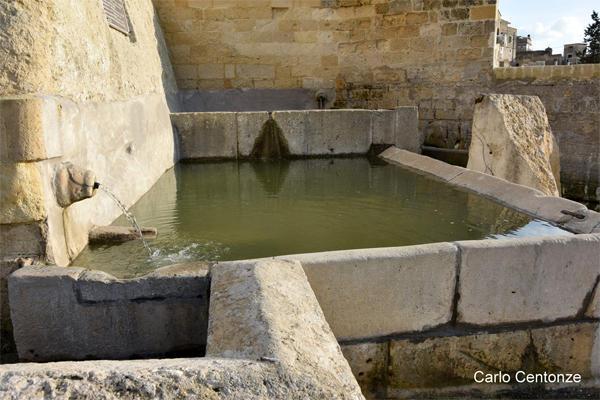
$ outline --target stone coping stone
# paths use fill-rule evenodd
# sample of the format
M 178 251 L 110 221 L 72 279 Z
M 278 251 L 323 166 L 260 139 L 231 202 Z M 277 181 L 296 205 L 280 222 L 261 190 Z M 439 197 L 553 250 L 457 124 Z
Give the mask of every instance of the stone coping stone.
M 582 204 L 567 199 L 544 195 L 542 192 L 495 177 L 480 172 L 468 170 L 464 168 L 447 164 L 437 160 L 394 147 L 390 147 L 379 155 L 384 160 L 425 173 L 506 206 L 533 217 L 548 221 L 574 233 L 600 233 L 600 213 L 589 210 Z M 570 214 L 564 214 L 563 210 L 584 217 L 580 219 Z
M 449 243 L 432 244 L 402 247 L 367 249 L 284 256 L 278 258 L 298 260 L 302 266 L 336 338 L 341 341 L 389 335 L 401 332 L 414 332 L 426 330 L 450 322 L 458 262 L 456 245 Z
M 458 314 L 457 322 L 476 325 L 495 325 L 531 321 L 552 322 L 558 319 L 572 319 L 583 317 L 600 275 L 600 234 L 535 238 L 528 238 L 482 241 L 462 241 L 457 243 L 461 253 L 461 263 L 459 289 Z
M 220 263 L 213 265 L 211 271 L 210 321 L 206 355 L 210 357 L 222 357 L 255 360 L 261 358 L 287 370 L 288 378 L 277 383 L 266 379 L 263 386 L 272 387 L 279 386 L 292 388 L 293 398 L 322 398 L 359 399 L 363 398 L 358 385 L 329 326 L 299 262 L 276 259 L 260 259 L 254 260 Z

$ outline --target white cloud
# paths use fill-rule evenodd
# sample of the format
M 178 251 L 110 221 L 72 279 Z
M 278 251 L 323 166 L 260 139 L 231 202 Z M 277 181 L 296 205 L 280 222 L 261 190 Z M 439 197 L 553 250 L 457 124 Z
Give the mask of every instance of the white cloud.
M 579 43 L 583 41 L 584 31 L 587 25 L 581 18 L 572 16 L 565 16 L 545 25 L 541 22 L 537 22 L 523 27 L 518 27 L 517 35 L 522 36 L 531 35 L 533 48 L 536 50 L 542 50 L 548 47 L 553 48 L 553 53 L 562 53 L 564 44 L 575 43 Z

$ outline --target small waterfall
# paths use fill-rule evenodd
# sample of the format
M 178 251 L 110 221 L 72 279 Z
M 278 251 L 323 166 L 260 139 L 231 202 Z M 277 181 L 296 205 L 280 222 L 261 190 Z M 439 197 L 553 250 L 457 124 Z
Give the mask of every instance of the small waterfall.
M 132 214 L 128 211 L 126 207 L 116 196 L 108 187 L 97 182 L 94 185 L 98 188 L 104 191 L 118 206 L 122 211 L 126 218 L 132 225 L 140 237 L 142 241 L 144 246 L 148 252 L 148 255 L 151 256 L 152 252 L 150 248 L 144 238 L 140 228 Z

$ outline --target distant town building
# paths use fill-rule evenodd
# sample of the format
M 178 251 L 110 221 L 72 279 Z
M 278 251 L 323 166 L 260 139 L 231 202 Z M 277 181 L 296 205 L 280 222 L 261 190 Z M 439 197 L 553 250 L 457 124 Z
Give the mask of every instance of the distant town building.
M 572 44 L 564 44 L 564 60 L 566 65 L 573 64 L 579 64 L 579 58 L 576 53 L 582 53 L 587 46 L 585 43 L 576 43 Z
M 515 59 L 516 53 L 516 37 L 517 29 L 509 26 L 511 22 L 501 19 L 497 34 L 496 43 L 497 54 L 496 59 L 496 66 L 502 67 L 511 65 Z
M 516 41 L 517 29 L 509 26 L 510 22 L 502 19 L 499 10 L 497 16 L 497 27 L 495 49 L 495 56 L 494 67 L 506 67 L 513 64 L 516 54 Z
M 553 50 L 549 47 L 544 50 L 534 51 L 527 51 L 517 52 L 514 65 L 516 66 L 531 65 L 559 65 L 563 64 L 563 58 L 562 54 L 552 54 Z
M 517 52 L 533 51 L 532 43 L 530 35 L 526 36 L 528 37 L 517 36 Z

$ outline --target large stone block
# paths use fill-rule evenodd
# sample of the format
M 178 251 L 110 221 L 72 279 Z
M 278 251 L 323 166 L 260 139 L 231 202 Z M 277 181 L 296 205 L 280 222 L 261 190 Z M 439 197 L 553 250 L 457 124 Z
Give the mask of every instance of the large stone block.
M 46 212 L 45 199 L 43 194 L 42 183 L 39 168 L 36 163 L 13 163 L 0 165 L 0 202 L 2 205 L 0 212 L 0 224 L 12 224 L 25 223 L 43 220 L 46 216 Z
M 0 225 L 0 255 L 3 259 L 23 257 L 38 257 L 46 255 L 48 236 L 48 225 L 44 222 L 33 222 L 35 223 L 23 224 Z
M 29 161 L 41 160 L 46 158 L 42 117 L 42 111 L 41 100 L 37 98 L 16 98 L 0 100 L 0 160 L 4 163 L 8 162 Z
M 544 106 L 537 96 L 493 95 L 484 96 L 476 101 L 473 120 L 472 139 L 469 151 L 468 169 L 482 172 L 539 190 L 550 196 L 560 196 L 556 182 L 561 180 L 559 176 L 554 177 L 551 162 L 552 153 L 558 150 L 553 147 L 553 138 Z
M 342 395 L 348 398 L 361 398 L 360 390 L 334 336 L 329 327 L 301 266 L 297 261 L 262 259 L 260 260 L 231 262 L 215 264 L 211 270 L 210 317 L 207 356 L 249 359 L 267 359 L 295 372 L 301 379 L 287 383 L 292 386 L 305 386 L 307 383 L 321 394 L 314 398 L 333 398 Z
M 300 261 L 304 269 L 327 320 L 339 341 L 390 335 L 396 333 L 421 331 L 449 322 L 455 285 L 457 258 L 456 247 L 452 244 L 445 243 L 397 248 L 369 249 L 286 256 Z
M 260 135 L 265 124 L 270 118 L 268 112 L 239 112 L 237 115 L 237 126 L 238 148 L 238 155 L 241 157 L 248 157 L 252 152 L 256 141 Z
M 573 318 L 586 312 L 582 308 L 599 275 L 598 264 L 600 257 L 600 235 L 578 235 L 576 236 L 517 239 L 489 241 L 458 242 L 461 252 L 461 257 L 458 311 L 458 322 L 479 325 L 492 325 L 530 321 L 549 322 L 563 318 Z
M 32 266 L 19 269 L 9 277 L 9 297 L 15 339 L 20 359 L 31 361 L 78 360 L 93 358 L 108 358 L 115 359 L 155 355 L 202 354 L 205 345 L 208 319 L 208 284 L 206 264 L 165 267 L 141 278 L 129 280 L 120 280 L 99 271 L 87 271 L 81 268 L 67 268 L 48 266 Z
M 305 111 L 307 118 L 307 142 L 308 151 L 307 155 L 330 155 L 353 154 L 366 154 L 371 144 L 371 136 L 372 112 L 365 110 L 322 110 L 320 111 Z
M 418 111 L 417 107 L 406 107 L 397 107 L 395 110 L 395 144 L 398 148 L 407 150 L 414 153 L 421 153 L 421 148 L 425 139 L 418 129 Z
M 235 158 L 237 154 L 237 122 L 236 113 L 232 112 L 209 112 L 205 113 L 179 113 L 171 114 L 171 119 L 177 132 L 181 159 L 210 158 Z

